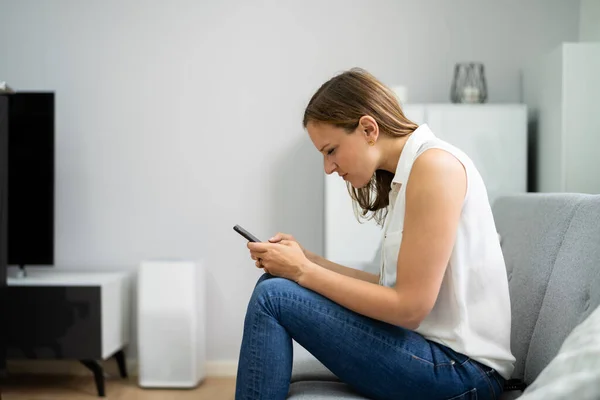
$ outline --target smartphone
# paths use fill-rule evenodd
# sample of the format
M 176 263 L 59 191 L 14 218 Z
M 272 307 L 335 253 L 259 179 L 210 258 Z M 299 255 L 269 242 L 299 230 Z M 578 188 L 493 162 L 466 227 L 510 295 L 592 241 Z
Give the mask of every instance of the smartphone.
M 262 242 L 258 238 L 253 235 L 240 226 L 239 225 L 235 225 L 233 228 L 233 229 L 249 241 L 252 242 Z

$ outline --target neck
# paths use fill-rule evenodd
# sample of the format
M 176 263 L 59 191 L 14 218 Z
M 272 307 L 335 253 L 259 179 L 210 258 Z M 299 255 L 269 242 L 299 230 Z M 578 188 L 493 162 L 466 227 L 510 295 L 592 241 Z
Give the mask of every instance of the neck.
M 410 135 L 399 137 L 386 137 L 384 143 L 382 143 L 382 159 L 378 169 L 384 170 L 394 174 L 396 173 L 397 167 L 401 154 L 408 139 Z

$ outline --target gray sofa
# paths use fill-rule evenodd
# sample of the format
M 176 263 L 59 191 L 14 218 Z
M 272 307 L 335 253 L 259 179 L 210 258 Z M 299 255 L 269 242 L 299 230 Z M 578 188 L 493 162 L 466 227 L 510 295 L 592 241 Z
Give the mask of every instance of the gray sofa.
M 530 384 L 556 355 L 568 334 L 600 304 L 600 195 L 527 193 L 499 198 L 494 205 L 493 210 L 505 258 L 510 289 L 512 312 L 511 347 L 517 360 L 513 377 Z M 331 372 L 295 343 L 295 358 L 289 399 L 364 399 L 338 380 Z M 514 399 L 521 395 L 520 391 L 504 392 L 502 399 Z

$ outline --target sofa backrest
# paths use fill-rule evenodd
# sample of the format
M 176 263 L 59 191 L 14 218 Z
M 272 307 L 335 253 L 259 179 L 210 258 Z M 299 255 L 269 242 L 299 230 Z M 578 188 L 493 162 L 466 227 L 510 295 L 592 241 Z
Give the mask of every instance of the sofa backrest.
M 499 233 L 507 270 L 511 300 L 512 322 L 511 345 L 516 361 L 513 378 L 523 379 L 527 383 L 531 383 L 555 356 L 567 335 L 600 304 L 600 195 L 527 193 L 499 198 L 493 207 L 496 226 Z

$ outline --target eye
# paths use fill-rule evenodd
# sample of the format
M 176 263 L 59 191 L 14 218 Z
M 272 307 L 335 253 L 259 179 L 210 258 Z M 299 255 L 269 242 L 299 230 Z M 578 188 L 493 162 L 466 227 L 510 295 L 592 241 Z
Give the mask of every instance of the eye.
M 328 156 L 329 155 L 333 154 L 336 148 L 333 148 L 329 150 L 327 152 Z

